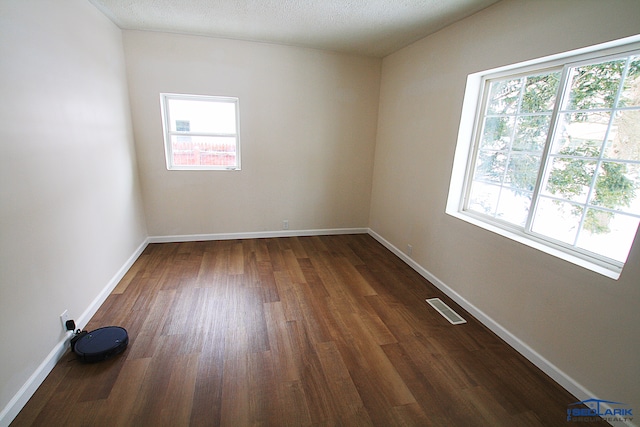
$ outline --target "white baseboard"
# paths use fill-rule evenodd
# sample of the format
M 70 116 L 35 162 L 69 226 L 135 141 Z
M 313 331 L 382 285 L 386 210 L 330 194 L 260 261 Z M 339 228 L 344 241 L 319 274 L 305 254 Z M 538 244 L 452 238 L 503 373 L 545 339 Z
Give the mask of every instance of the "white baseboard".
M 373 230 L 369 229 L 368 233 L 375 239 L 392 252 L 417 272 L 458 304 L 508 344 L 545 373 L 580 401 L 597 397 L 585 387 L 564 372 L 510 332 L 503 326 L 480 310 L 426 269 L 419 264 Z M 627 422 L 612 422 L 614 426 L 638 427 L 632 421 Z M 614 409 L 603 403 L 600 408 L 609 409 Z
M 9 425 L 33 395 L 65 353 L 68 347 L 68 340 L 73 333 L 70 330 L 63 339 L 57 343 L 48 355 L 0 413 L 0 427 L 5 427 Z M 149 243 L 147 238 L 139 247 L 138 247 L 87 308 L 84 312 L 76 321 L 76 326 L 82 329 L 84 327 L 131 267 Z
M 263 238 L 292 237 L 297 236 L 333 235 L 344 234 L 368 234 L 369 228 L 337 228 L 335 229 L 321 229 L 299 230 L 281 230 L 273 231 L 251 232 L 226 233 L 210 234 L 175 235 L 169 236 L 153 236 L 149 237 L 149 243 L 167 243 L 180 242 L 201 241 L 224 240 Z
M 64 354 L 67 348 L 67 339 L 73 334 L 70 330 L 64 339 L 56 344 L 49 354 L 14 396 L 0 413 L 0 427 L 8 427 L 13 420 L 53 369 L 58 361 Z

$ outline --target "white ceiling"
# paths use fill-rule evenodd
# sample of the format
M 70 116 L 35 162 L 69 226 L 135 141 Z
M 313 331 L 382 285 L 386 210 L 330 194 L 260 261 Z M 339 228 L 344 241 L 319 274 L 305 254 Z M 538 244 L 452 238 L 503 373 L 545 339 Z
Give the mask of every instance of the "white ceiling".
M 500 0 L 88 0 L 122 29 L 158 31 L 200 35 L 301 46 L 382 57 L 443 28 Z

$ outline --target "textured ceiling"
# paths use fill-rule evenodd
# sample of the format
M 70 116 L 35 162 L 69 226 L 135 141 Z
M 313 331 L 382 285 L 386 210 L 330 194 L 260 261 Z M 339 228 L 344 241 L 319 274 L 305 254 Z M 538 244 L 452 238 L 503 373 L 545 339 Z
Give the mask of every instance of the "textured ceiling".
M 158 31 L 201 35 L 302 46 L 382 57 L 494 3 L 499 0 L 88 0 L 122 29 Z

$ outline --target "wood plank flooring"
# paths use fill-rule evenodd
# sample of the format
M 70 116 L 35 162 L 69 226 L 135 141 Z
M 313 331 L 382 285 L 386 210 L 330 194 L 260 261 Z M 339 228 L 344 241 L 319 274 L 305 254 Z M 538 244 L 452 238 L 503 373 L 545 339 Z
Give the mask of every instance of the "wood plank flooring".
M 580 425 L 566 422 L 567 406 L 577 400 L 367 234 L 158 244 L 149 245 L 86 327 L 90 330 L 112 324 L 127 328 L 131 342 L 125 352 L 111 360 L 95 364 L 83 364 L 67 353 L 14 421 L 13 426 L 457 426 L 555 426 Z M 453 327 L 424 301 L 439 296 L 469 322 Z

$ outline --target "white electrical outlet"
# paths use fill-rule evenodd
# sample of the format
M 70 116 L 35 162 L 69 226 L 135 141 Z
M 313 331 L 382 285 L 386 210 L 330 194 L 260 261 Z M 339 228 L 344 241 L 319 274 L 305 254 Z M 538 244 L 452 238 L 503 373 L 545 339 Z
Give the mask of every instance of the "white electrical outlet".
M 288 230 L 289 228 L 289 221 L 287 220 L 283 220 L 282 225 L 282 229 L 284 230 Z
M 412 255 L 412 251 L 413 249 L 412 245 L 408 244 L 407 247 L 407 255 L 410 256 Z
M 61 321 L 63 329 L 65 332 L 67 331 L 66 324 L 67 321 L 70 320 L 70 317 L 68 313 L 68 310 L 65 310 L 60 316 Z

